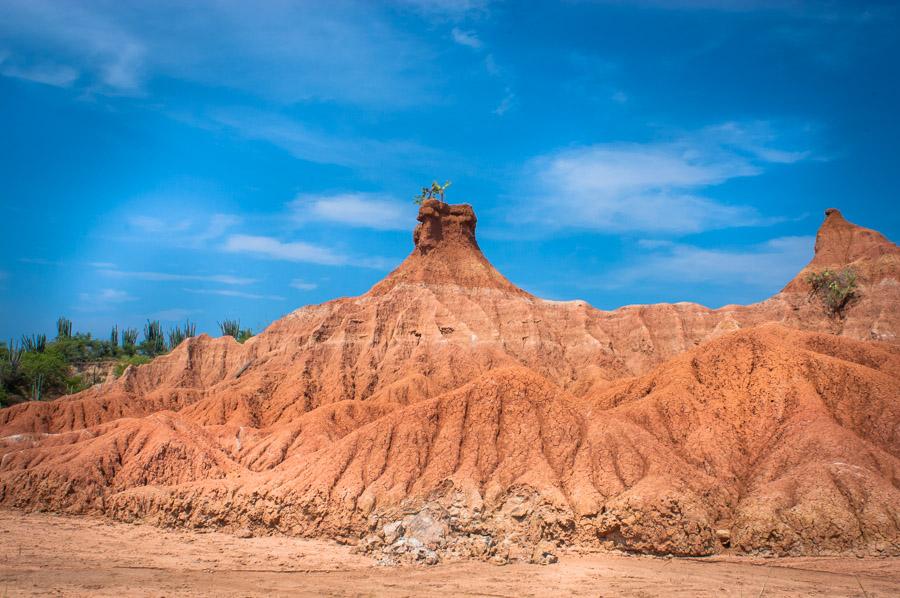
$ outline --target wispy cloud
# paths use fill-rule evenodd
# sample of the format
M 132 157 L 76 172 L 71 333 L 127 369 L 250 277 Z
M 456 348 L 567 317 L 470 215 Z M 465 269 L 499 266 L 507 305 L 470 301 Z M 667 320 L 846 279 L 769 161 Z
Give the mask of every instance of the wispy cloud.
M 289 286 L 296 289 L 304 291 L 309 291 L 318 288 L 318 285 L 315 283 L 308 282 L 301 279 L 294 279 L 290 282 Z
M 4 60 L 0 60 L 0 75 L 26 80 L 37 83 L 63 88 L 70 87 L 78 78 L 79 74 L 77 70 L 66 65 L 38 64 L 25 67 L 4 64 Z
M 112 305 L 136 300 L 137 298 L 125 291 L 116 289 L 108 288 L 93 292 L 84 292 L 79 294 L 79 299 L 81 304 L 78 308 L 84 311 L 100 310 L 108 307 Z
M 84 75 L 78 82 L 94 93 L 140 95 L 154 78 L 161 77 L 233 89 L 285 104 L 312 99 L 390 106 L 423 102 L 431 92 L 422 81 L 429 50 L 416 36 L 393 27 L 385 12 L 372 3 L 351 1 L 330 5 L 315 3 L 270 2 L 261 7 L 238 2 L 156 3 L 145 4 L 122 2 L 59 3 L 46 0 L 8 0 L 3 3 L 0 34 L 17 68 L 27 72 L 50 58 Z M 57 73 L 57 81 L 66 79 Z
M 0 37 L 4 38 L 10 55 L 8 62 L 13 63 L 12 72 L 5 71 L 6 76 L 16 76 L 63 87 L 72 85 L 78 78 L 83 78 L 85 85 L 95 92 L 132 95 L 140 92 L 143 84 L 146 48 L 143 43 L 120 22 L 122 15 L 111 10 L 103 11 L 83 3 L 60 4 L 43 0 L 10 0 L 3 5 L 4 16 L 0 21 Z
M 477 17 L 487 13 L 492 0 L 396 0 L 397 4 L 411 8 L 427 16 L 456 20 L 468 17 Z
M 297 222 L 318 221 L 331 222 L 354 227 L 382 230 L 408 230 L 415 219 L 415 208 L 411 201 L 402 202 L 396 198 L 387 195 L 368 193 L 344 193 L 340 194 L 300 194 L 288 205 Z
M 232 235 L 226 241 L 223 247 L 224 251 L 234 253 L 244 253 L 260 257 L 287 261 L 312 263 L 326 265 L 342 265 L 348 262 L 346 256 L 335 253 L 329 249 L 303 242 L 283 242 L 273 237 L 248 235 Z
M 475 49 L 480 49 L 484 46 L 482 42 L 474 31 L 465 31 L 455 26 L 450 33 L 454 42 L 460 45 Z
M 115 278 L 142 280 L 156 282 L 184 281 L 211 282 L 230 285 L 248 285 L 257 282 L 256 279 L 223 274 L 207 275 L 158 272 L 148 271 L 126 271 L 122 270 L 105 268 L 101 267 L 98 272 L 103 275 Z
M 508 88 L 506 88 L 505 95 L 493 112 L 498 116 L 502 116 L 507 113 L 512 106 L 515 99 L 515 94 Z
M 202 313 L 203 310 L 183 308 L 170 308 L 155 312 L 149 316 L 151 320 L 158 320 L 166 322 L 172 322 L 184 320 L 190 317 L 190 316 Z
M 19 258 L 18 262 L 35 265 L 50 266 L 58 266 L 63 265 L 64 262 L 61 261 L 51 260 L 45 258 L 23 257 L 24 258 Z
M 549 227 L 571 227 L 609 232 L 642 231 L 680 234 L 725 227 L 757 225 L 769 222 L 749 206 L 729 205 L 704 196 L 704 189 L 738 178 L 759 175 L 770 163 L 789 164 L 808 157 L 810 152 L 785 150 L 772 146 L 775 137 L 766 123 L 727 123 L 665 141 L 642 143 L 606 143 L 563 150 L 537 158 L 529 163 L 525 170 L 521 195 L 525 217 Z
M 727 250 L 704 248 L 691 245 L 655 240 L 644 241 L 640 245 L 649 251 L 634 263 L 608 272 L 604 276 L 605 282 L 596 286 L 609 289 L 644 285 L 648 283 L 677 283 L 682 284 L 709 283 L 721 286 L 739 284 L 743 287 L 767 289 L 786 284 L 813 256 L 814 236 L 790 236 L 771 239 L 763 243 L 744 248 Z
M 281 296 L 275 295 L 259 294 L 233 290 L 229 289 L 192 289 L 186 288 L 182 291 L 189 293 L 196 294 L 213 295 L 248 299 L 265 300 L 284 300 L 285 298 Z
M 131 238 L 142 240 L 151 240 L 155 243 L 163 242 L 185 247 L 200 247 L 212 240 L 219 238 L 229 230 L 241 222 L 241 218 L 232 214 L 215 213 L 211 214 L 187 214 L 179 216 L 159 216 L 144 214 L 135 214 L 127 217 L 126 221 L 132 232 Z
M 368 167 L 374 164 L 397 163 L 416 165 L 433 163 L 437 155 L 436 151 L 413 141 L 354 137 L 350 138 L 312 129 L 304 123 L 278 113 L 246 108 L 232 108 L 213 111 L 207 123 L 195 121 L 197 125 L 223 127 L 247 139 L 265 141 L 283 149 L 298 159 L 321 164 L 332 164 L 351 167 Z
M 231 235 L 222 247 L 222 251 L 251 255 L 259 258 L 333 266 L 353 266 L 365 268 L 383 269 L 389 267 L 394 261 L 377 256 L 351 257 L 334 251 L 328 248 L 300 241 L 286 242 L 270 236 L 244 235 Z

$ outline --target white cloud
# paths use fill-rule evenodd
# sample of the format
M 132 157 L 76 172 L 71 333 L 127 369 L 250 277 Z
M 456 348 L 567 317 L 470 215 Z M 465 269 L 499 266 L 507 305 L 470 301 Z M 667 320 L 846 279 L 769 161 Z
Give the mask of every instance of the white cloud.
M 314 130 L 302 123 L 280 114 L 244 108 L 231 108 L 213 111 L 209 116 L 208 122 L 194 121 L 199 126 L 223 127 L 247 139 L 265 141 L 283 149 L 298 159 L 321 164 L 332 164 L 351 167 L 365 167 L 373 164 L 398 163 L 417 165 L 433 163 L 437 154 L 434 150 L 414 142 L 399 140 L 379 140 L 356 137 L 346 138 Z
M 124 291 L 116 289 L 111 289 L 107 288 L 96 292 L 80 293 L 79 298 L 86 308 L 105 306 L 111 304 L 126 302 L 135 300 L 135 297 Z
M 72 85 L 78 78 L 79 74 L 77 70 L 71 67 L 64 65 L 56 65 L 38 64 L 26 67 L 19 67 L 11 65 L 6 65 L 0 68 L 0 74 L 7 77 L 17 78 L 47 85 L 66 88 Z
M 268 2 L 260 6 L 235 1 L 182 3 L 76 2 L 54 2 L 50 0 L 7 0 L 1 4 L 0 37 L 19 68 L 24 70 L 51 59 L 83 73 L 80 82 L 92 93 L 141 95 L 153 78 L 161 77 L 238 90 L 284 104 L 313 99 L 390 106 L 420 103 L 433 93 L 424 82 L 429 58 L 427 43 L 412 33 L 393 27 L 383 7 L 362 0 L 327 5 L 313 2 Z
M 618 90 L 612 94 L 610 99 L 614 102 L 620 104 L 624 104 L 628 102 L 628 98 L 627 94 L 620 90 Z
M 284 300 L 284 297 L 276 295 L 257 294 L 227 289 L 187 289 L 181 289 L 187 293 L 197 294 L 214 295 L 250 299 L 255 299 L 259 300 L 263 299 L 268 300 Z
M 411 228 L 415 220 L 415 207 L 411 201 L 402 202 L 393 197 L 378 194 L 364 193 L 344 193 L 340 194 L 300 194 L 288 205 L 298 222 L 315 221 L 332 222 L 349 226 L 382 230 L 406 230 Z
M 759 175 L 771 163 L 785 164 L 804 159 L 809 153 L 783 150 L 770 146 L 775 139 L 766 125 L 726 123 L 667 141 L 643 143 L 606 143 L 563 150 L 532 160 L 526 168 L 520 193 L 525 218 L 552 227 L 572 227 L 609 232 L 640 231 L 677 234 L 743 225 L 757 225 L 769 222 L 749 206 L 724 204 L 705 196 L 703 190 L 735 178 Z
M 499 116 L 503 116 L 512 106 L 515 99 L 515 96 L 509 88 L 506 88 L 504 97 L 501 101 L 499 105 L 493 110 L 493 113 Z
M 319 286 L 315 283 L 307 282 L 301 279 L 294 279 L 290 282 L 289 286 L 296 289 L 304 291 L 308 291 L 316 289 Z
M 157 282 L 184 281 L 211 282 L 230 285 L 248 285 L 257 282 L 256 279 L 223 274 L 213 275 L 185 274 L 145 271 L 126 271 L 101 267 L 98 271 L 104 275 L 117 278 L 122 278 L 133 279 Z
M 85 83 L 95 91 L 117 94 L 138 94 L 143 84 L 145 48 L 142 42 L 118 22 L 113 10 L 100 10 L 82 3 L 59 3 L 42 0 L 9 0 L 3 4 L 4 16 L 0 21 L 0 35 L 5 41 L 18 76 L 57 86 L 70 86 L 85 72 L 89 74 Z M 47 65 L 48 57 L 64 65 Z
M 191 225 L 190 220 L 180 220 L 176 221 L 143 215 L 137 215 L 128 217 L 127 221 L 130 226 L 141 231 L 141 232 L 155 234 L 159 233 L 168 234 L 182 232 L 188 230 Z
M 220 237 L 233 227 L 241 222 L 241 218 L 232 214 L 214 213 L 210 214 L 190 213 L 177 216 L 168 216 L 164 217 L 139 214 L 126 217 L 126 221 L 131 230 L 128 239 L 157 243 L 164 242 L 171 245 L 196 248 Z M 169 204 L 181 200 L 167 197 L 165 201 Z
M 474 31 L 465 31 L 455 27 L 451 30 L 451 36 L 455 43 L 474 49 L 480 49 L 484 46 L 482 42 Z
M 347 257 L 335 253 L 328 249 L 303 242 L 283 242 L 271 237 L 246 235 L 232 235 L 227 239 L 223 248 L 226 252 L 239 253 L 245 253 L 271 259 L 299 262 L 305 262 L 326 265 L 341 265 L 347 263 Z
M 772 239 L 764 243 L 737 250 L 711 249 L 665 241 L 645 241 L 639 244 L 651 252 L 632 265 L 610 271 L 603 278 L 611 283 L 602 285 L 606 288 L 628 287 L 645 283 L 710 283 L 722 286 L 737 284 L 750 288 L 768 289 L 786 284 L 813 256 L 814 236 L 792 236 Z

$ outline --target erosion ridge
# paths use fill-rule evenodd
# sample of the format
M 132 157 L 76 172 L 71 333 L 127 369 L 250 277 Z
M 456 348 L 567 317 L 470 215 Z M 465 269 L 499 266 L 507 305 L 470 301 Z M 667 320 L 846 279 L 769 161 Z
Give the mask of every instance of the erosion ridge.
M 147 365 L 129 368 L 121 378 L 53 402 L 24 404 L 0 411 L 0 505 L 105 515 L 126 520 L 346 539 L 388 561 L 466 557 L 547 561 L 559 545 L 595 546 L 661 554 L 700 555 L 724 550 L 802 555 L 844 551 L 900 554 L 900 447 L 899 248 L 881 235 L 850 223 L 836 210 L 827 210 L 811 263 L 780 293 L 761 303 L 712 309 L 689 303 L 631 306 L 604 312 L 581 302 L 547 302 L 516 287 L 491 265 L 477 244 L 472 206 L 428 200 L 420 208 L 412 253 L 367 294 L 298 309 L 243 344 L 227 338 L 195 337 Z M 829 315 L 808 294 L 806 271 L 851 265 L 860 273 L 860 297 L 840 318 Z

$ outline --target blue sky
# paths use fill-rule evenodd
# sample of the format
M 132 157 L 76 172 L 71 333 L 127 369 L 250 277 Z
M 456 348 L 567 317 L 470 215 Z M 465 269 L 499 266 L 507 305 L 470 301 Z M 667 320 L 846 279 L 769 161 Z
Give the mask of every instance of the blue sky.
M 300 306 L 365 292 L 409 253 L 415 210 L 410 198 L 431 179 L 453 179 L 448 201 L 473 203 L 479 217 L 479 240 L 488 258 L 515 283 L 547 299 L 583 299 L 604 310 L 627 304 L 688 300 L 712 306 L 758 301 L 776 292 L 809 260 L 824 208 L 839 207 L 850 220 L 900 238 L 898 147 L 900 143 L 900 8 L 896 3 L 735 0 L 504 2 L 461 0 L 373 2 L 168 2 L 3 0 L 0 11 L 0 338 L 53 330 L 57 315 L 70 316 L 78 329 L 105 336 L 111 325 L 140 326 L 149 316 L 169 326 L 188 317 L 209 333 L 226 317 L 257 329 Z

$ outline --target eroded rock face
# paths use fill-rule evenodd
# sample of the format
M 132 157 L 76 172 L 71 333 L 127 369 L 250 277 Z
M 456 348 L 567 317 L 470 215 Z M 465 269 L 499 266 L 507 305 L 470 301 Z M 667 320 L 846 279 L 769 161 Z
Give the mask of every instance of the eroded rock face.
M 243 344 L 201 336 L 144 366 L 129 369 L 122 378 L 54 402 L 24 404 L 0 411 L 0 504 L 98 514 L 165 524 L 333 537 L 352 542 L 386 562 L 430 562 L 453 557 L 552 562 L 560 546 L 587 545 L 661 554 L 694 555 L 730 550 L 787 554 L 815 554 L 847 550 L 897 554 L 900 497 L 893 481 L 900 476 L 900 393 L 898 249 L 891 241 L 830 211 L 818 235 L 814 261 L 777 296 L 758 304 L 717 309 L 687 303 L 631 306 L 604 313 L 582 302 L 548 302 L 518 289 L 489 264 L 475 240 L 476 218 L 471 208 L 428 200 L 422 205 L 410 257 L 366 294 L 299 309 Z M 829 317 L 807 294 L 805 271 L 849 265 L 861 272 L 861 298 L 840 318 Z
M 433 249 L 443 246 L 456 245 L 468 246 L 475 250 L 480 251 L 476 242 L 475 231 L 477 219 L 471 206 L 467 204 L 451 205 L 435 200 L 426 200 L 421 207 L 417 218 L 420 224 L 415 227 L 413 238 L 415 247 L 422 255 L 426 254 Z

